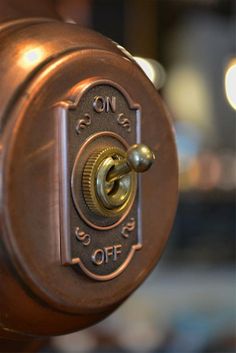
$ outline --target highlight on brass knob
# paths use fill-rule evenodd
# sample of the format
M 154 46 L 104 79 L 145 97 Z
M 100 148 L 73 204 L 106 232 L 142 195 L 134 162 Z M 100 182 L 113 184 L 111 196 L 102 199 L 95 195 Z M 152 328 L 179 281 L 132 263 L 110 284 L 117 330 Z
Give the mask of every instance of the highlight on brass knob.
M 101 151 L 97 151 L 92 154 L 88 160 L 84 168 L 82 181 L 83 185 L 83 192 L 86 203 L 90 210 L 101 216 L 108 217 L 118 217 L 128 209 L 133 201 L 135 196 L 137 184 L 137 173 L 147 171 L 151 166 L 155 158 L 154 154 L 148 146 L 141 144 L 135 144 L 129 148 L 127 152 L 117 147 L 108 147 Z
M 114 167 L 109 173 L 106 180 L 110 181 L 110 182 L 120 178 L 126 174 L 133 170 L 134 171 L 138 173 L 147 171 L 152 165 L 155 159 L 155 156 L 152 150 L 147 146 L 143 144 L 135 144 L 129 148 L 126 154 L 126 158 L 122 160 L 117 161 L 116 165 Z

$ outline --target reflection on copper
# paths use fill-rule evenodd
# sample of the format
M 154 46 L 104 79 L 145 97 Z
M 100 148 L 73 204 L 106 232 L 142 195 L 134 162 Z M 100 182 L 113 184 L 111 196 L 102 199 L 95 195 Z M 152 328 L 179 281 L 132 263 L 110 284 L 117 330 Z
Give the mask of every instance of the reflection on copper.
M 27 155 L 25 159 L 27 162 L 32 159 L 41 158 L 49 150 L 54 146 L 55 142 L 54 140 L 50 141 L 48 143 L 41 146 L 37 149 L 31 153 Z
M 18 62 L 20 66 L 25 68 L 30 67 L 32 67 L 39 63 L 42 59 L 44 55 L 44 49 L 38 46 L 34 47 L 32 45 L 30 46 L 25 46 L 21 52 L 20 55 Z

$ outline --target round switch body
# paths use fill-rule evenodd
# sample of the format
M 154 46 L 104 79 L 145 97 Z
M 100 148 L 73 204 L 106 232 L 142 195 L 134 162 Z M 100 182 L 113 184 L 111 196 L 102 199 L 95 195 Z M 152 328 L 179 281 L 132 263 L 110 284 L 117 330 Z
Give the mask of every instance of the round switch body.
M 0 104 L 1 144 L 1 190 L 0 287 L 0 337 L 13 338 L 24 336 L 46 336 L 63 334 L 81 329 L 99 321 L 115 310 L 145 279 L 158 261 L 165 247 L 175 214 L 178 190 L 178 174 L 176 150 L 171 122 L 162 101 L 154 87 L 130 55 L 121 47 L 99 34 L 81 27 L 45 19 L 33 19 L 19 20 L 0 25 L 1 45 L 0 49 L 1 87 Z M 156 157 L 151 169 L 141 176 L 137 173 L 148 166 L 136 144 L 147 144 Z

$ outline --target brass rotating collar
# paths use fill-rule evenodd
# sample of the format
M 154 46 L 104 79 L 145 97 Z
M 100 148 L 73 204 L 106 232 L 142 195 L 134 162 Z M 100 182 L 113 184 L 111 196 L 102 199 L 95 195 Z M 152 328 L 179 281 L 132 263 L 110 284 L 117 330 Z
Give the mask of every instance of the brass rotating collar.
M 105 217 L 117 217 L 124 213 L 133 201 L 135 196 L 137 180 L 136 174 L 132 171 L 129 173 L 116 180 L 110 181 L 107 180 L 108 173 L 113 169 L 117 162 L 124 159 L 126 157 L 126 153 L 122 149 L 115 147 L 107 147 L 101 151 L 97 151 L 92 154 L 86 164 L 83 173 L 82 181 L 83 193 L 85 201 L 90 210 L 96 214 Z

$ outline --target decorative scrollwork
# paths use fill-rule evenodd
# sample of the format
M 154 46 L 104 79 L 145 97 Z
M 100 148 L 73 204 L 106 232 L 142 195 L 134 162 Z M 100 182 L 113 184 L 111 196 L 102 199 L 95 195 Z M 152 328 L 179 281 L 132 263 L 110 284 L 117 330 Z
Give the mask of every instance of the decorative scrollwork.
M 125 128 L 127 128 L 125 129 L 129 132 L 131 132 L 131 123 L 129 119 L 122 113 L 120 115 L 119 113 L 117 120 L 118 124 Z
M 130 232 L 134 230 L 136 225 L 136 222 L 134 218 L 131 218 L 129 222 L 123 227 L 121 233 L 123 237 L 127 239 L 129 236 Z
M 79 118 L 78 120 L 75 128 L 77 133 L 80 134 L 82 130 L 89 126 L 90 125 L 91 125 L 92 120 L 90 115 L 89 114 L 85 114 L 83 118 Z
M 81 231 L 79 227 L 76 227 L 75 232 L 76 237 L 78 241 L 83 242 L 81 243 L 85 246 L 89 246 L 91 242 L 91 236 L 83 231 Z

